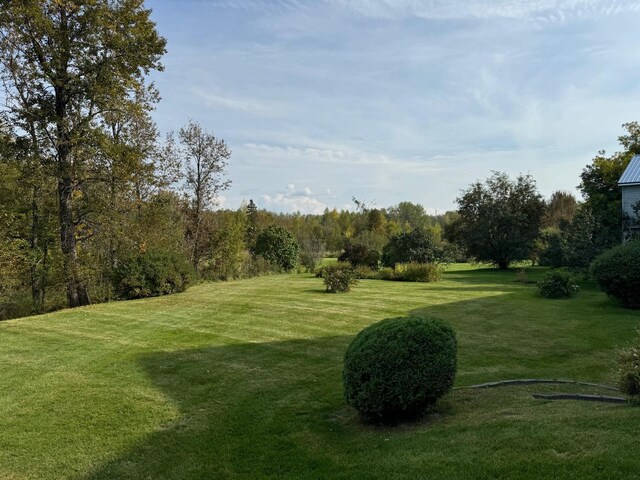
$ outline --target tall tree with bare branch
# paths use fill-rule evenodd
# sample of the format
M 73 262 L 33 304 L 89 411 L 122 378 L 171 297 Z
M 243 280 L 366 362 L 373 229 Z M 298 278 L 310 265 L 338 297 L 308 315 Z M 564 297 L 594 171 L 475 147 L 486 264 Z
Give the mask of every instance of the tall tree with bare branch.
M 190 224 L 189 233 L 191 248 L 191 259 L 197 273 L 203 254 L 203 226 L 204 214 L 206 210 L 215 206 L 219 199 L 219 194 L 230 187 L 232 181 L 223 179 L 231 152 L 225 141 L 204 130 L 200 124 L 194 121 L 190 121 L 187 125 L 180 129 L 178 136 L 180 144 L 178 153 L 184 167 L 184 177 L 185 189 L 190 201 Z
M 133 98 L 133 93 L 144 85 L 146 74 L 155 69 L 161 69 L 160 59 L 165 51 L 165 41 L 158 33 L 142 0 L 0 0 L 0 64 L 8 110 L 15 124 L 35 124 L 40 147 L 39 160 L 49 168 L 57 184 L 59 231 L 64 268 L 68 305 L 73 307 L 90 303 L 88 289 L 82 275 L 77 243 L 91 230 L 83 195 L 86 182 L 90 181 L 90 165 L 98 149 L 95 131 L 101 128 L 99 120 L 107 113 L 123 106 L 122 99 Z

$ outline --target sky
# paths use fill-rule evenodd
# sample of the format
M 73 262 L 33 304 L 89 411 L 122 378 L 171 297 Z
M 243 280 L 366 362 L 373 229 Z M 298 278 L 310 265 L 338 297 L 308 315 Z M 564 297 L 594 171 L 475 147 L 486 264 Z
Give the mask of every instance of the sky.
M 423 205 L 431 213 L 454 209 L 460 191 L 476 180 L 488 177 L 493 170 L 533 175 L 545 197 L 558 189 L 576 192 L 581 171 L 601 149 L 613 154 L 624 123 L 640 119 L 640 1 L 580 0 L 146 0 L 159 31 L 168 41 L 164 72 L 152 74 L 163 98 L 154 115 L 161 131 L 177 130 L 191 118 L 227 142 L 232 152 L 227 174 L 233 185 L 222 197 L 222 206 L 235 209 L 252 198 L 260 208 L 285 212 L 321 213 L 325 208 L 353 208 L 352 197 L 381 208 L 409 200 Z

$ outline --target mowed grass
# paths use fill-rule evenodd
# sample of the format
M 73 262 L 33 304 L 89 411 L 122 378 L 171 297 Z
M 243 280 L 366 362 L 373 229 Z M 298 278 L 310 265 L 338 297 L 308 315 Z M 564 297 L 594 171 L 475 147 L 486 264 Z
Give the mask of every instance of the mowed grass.
M 350 294 L 326 295 L 321 280 L 305 275 L 271 276 L 235 282 L 197 285 L 184 294 L 147 300 L 107 304 L 0 323 L 0 479 L 333 479 L 625 479 L 640 478 L 639 439 L 640 409 L 628 406 L 574 402 L 551 402 L 531 399 L 531 392 L 566 391 L 606 394 L 598 389 L 559 387 L 516 387 L 488 390 L 456 390 L 439 403 L 436 411 L 417 423 L 392 427 L 365 426 L 343 400 L 341 379 L 343 354 L 352 337 L 365 326 L 388 317 L 419 313 L 442 318 L 455 326 L 459 341 L 459 371 L 456 386 L 509 378 L 558 377 L 613 384 L 616 348 L 630 344 L 640 323 L 640 313 L 623 309 L 592 288 L 570 301 L 537 298 L 534 285 L 514 283 L 515 273 L 465 267 L 452 267 L 441 282 L 429 285 L 363 280 Z M 542 272 L 529 269 L 532 279 Z

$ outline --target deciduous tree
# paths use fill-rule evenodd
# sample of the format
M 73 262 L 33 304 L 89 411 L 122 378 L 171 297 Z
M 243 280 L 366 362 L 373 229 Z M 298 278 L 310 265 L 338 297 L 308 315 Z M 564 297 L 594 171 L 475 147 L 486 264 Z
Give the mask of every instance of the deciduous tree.
M 160 58 L 165 51 L 165 41 L 159 35 L 142 0 L 0 0 L 0 62 L 10 114 L 15 124 L 33 125 L 38 138 L 39 160 L 43 166 L 48 166 L 57 186 L 59 233 L 64 269 L 68 306 L 89 304 L 88 286 L 81 272 L 78 243 L 92 227 L 83 193 L 91 179 L 91 165 L 99 146 L 96 133 L 100 128 L 99 121 L 105 114 L 119 108 L 122 99 L 128 98 L 145 83 L 145 76 L 150 70 L 161 69 Z
M 205 209 L 213 207 L 217 202 L 219 193 L 229 188 L 231 181 L 223 179 L 231 152 L 223 139 L 219 139 L 212 133 L 205 131 L 200 124 L 194 121 L 190 121 L 185 127 L 181 128 L 178 135 L 180 143 L 178 152 L 184 169 L 184 175 L 185 189 L 190 200 L 191 204 L 190 214 L 191 220 L 190 224 L 191 258 L 194 268 L 198 272 L 199 263 L 204 253 L 203 244 L 203 221 Z
M 466 249 L 467 254 L 481 261 L 492 263 L 504 270 L 514 261 L 529 259 L 532 244 L 538 235 L 544 207 L 542 198 L 532 177 L 528 175 L 521 175 L 512 181 L 505 173 L 495 172 L 483 183 L 479 181 L 473 184 L 457 199 L 459 216 L 448 228 L 449 236 Z

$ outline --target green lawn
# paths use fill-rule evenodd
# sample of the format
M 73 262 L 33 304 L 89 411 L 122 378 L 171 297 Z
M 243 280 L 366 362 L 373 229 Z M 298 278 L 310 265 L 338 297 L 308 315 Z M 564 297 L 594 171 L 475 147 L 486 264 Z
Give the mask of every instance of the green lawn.
M 353 410 L 344 404 L 341 382 L 342 356 L 350 340 L 362 327 L 385 318 L 419 312 L 445 319 L 455 327 L 459 340 L 459 386 L 494 380 L 528 377 L 560 377 L 607 383 L 614 382 L 616 348 L 629 343 L 640 324 L 640 313 L 624 310 L 596 290 L 586 289 L 574 300 L 548 300 L 536 297 L 535 286 L 514 283 L 515 273 L 453 267 L 438 284 L 413 284 L 364 280 L 350 294 L 326 295 L 321 281 L 308 275 L 273 276 L 235 282 L 198 285 L 184 294 L 140 301 L 113 303 L 0 323 L 0 479 L 222 479 L 226 478 L 357 479 L 640 479 L 639 441 L 640 409 L 627 406 L 573 402 L 549 402 L 531 399 L 531 392 L 574 391 L 567 387 L 516 387 L 488 390 L 456 390 L 439 404 L 437 411 L 418 423 L 394 428 L 362 426 Z M 583 387 L 584 393 L 606 393 Z

